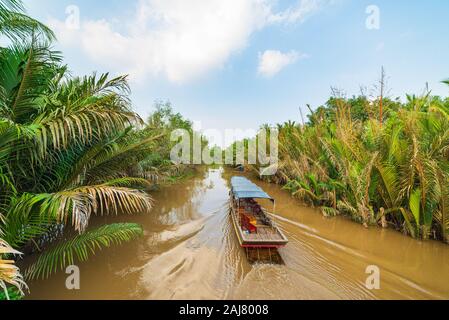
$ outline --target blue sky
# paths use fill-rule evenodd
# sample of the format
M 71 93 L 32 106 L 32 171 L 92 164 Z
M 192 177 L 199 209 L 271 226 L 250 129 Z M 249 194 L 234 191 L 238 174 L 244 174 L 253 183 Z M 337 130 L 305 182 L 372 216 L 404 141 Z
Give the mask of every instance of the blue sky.
M 449 1 L 443 0 L 420 1 L 416 0 L 226 0 L 126 0 L 93 1 L 81 0 L 24 0 L 29 14 L 49 24 L 56 30 L 59 41 L 57 48 L 63 51 L 67 62 L 74 74 L 110 71 L 114 74 L 130 73 L 135 108 L 144 118 L 152 111 L 154 100 L 170 100 L 178 111 L 192 120 L 201 122 L 203 128 L 225 129 L 242 128 L 257 128 L 262 124 L 283 122 L 289 120 L 300 121 L 299 108 L 309 104 L 314 107 L 326 102 L 332 86 L 344 89 L 349 95 L 356 94 L 361 86 L 371 87 L 378 77 L 382 66 L 386 68 L 391 97 L 403 96 L 407 93 L 421 93 L 427 81 L 435 94 L 446 95 L 449 91 L 440 81 L 449 78 L 449 24 L 447 20 Z M 366 25 L 367 9 L 371 4 L 378 7 L 380 15 L 379 29 L 369 30 Z M 76 11 L 70 10 L 70 4 L 79 8 L 79 26 L 76 22 Z

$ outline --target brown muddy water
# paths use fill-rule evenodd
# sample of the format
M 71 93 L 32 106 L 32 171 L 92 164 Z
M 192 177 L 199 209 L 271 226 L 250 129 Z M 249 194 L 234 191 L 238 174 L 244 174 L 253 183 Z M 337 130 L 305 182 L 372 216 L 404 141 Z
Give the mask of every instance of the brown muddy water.
M 79 265 L 81 273 L 81 291 L 70 291 L 65 288 L 66 273 L 60 272 L 48 280 L 30 283 L 31 299 L 377 299 L 449 299 L 449 246 L 436 242 L 419 242 L 394 231 L 374 228 L 367 230 L 361 226 L 343 218 L 325 218 L 314 210 L 303 206 L 278 186 L 255 181 L 277 200 L 277 222 L 290 240 L 289 246 L 280 250 L 284 265 L 251 264 L 247 261 L 245 251 L 240 248 L 232 228 L 228 210 L 229 180 L 234 173 L 223 169 L 204 169 L 192 179 L 153 193 L 157 205 L 150 214 L 130 217 L 109 218 L 107 222 L 131 221 L 141 223 L 146 231 L 144 237 L 130 244 L 105 250 L 85 263 Z M 381 271 L 381 290 L 368 290 L 365 285 L 367 276 L 365 272 L 368 265 L 377 265 Z

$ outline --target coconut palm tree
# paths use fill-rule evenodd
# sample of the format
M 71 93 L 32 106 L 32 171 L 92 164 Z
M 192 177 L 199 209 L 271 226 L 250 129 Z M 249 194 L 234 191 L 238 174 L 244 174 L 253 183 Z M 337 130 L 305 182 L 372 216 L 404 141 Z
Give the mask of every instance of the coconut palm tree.
M 108 74 L 71 78 L 61 63 L 61 55 L 51 49 L 48 43 L 31 36 L 28 43 L 14 44 L 8 48 L 0 48 L 0 185 L 0 234 L 6 250 L 0 254 L 10 256 L 18 251 L 10 251 L 28 247 L 40 252 L 47 248 L 26 273 L 26 278 L 45 277 L 77 259 L 83 261 L 97 249 L 131 240 L 143 233 L 141 227 L 135 224 L 115 224 L 87 231 L 91 215 L 129 214 L 150 211 L 153 199 L 143 190 L 149 184 L 141 171 L 137 170 L 139 163 L 147 157 L 159 136 L 153 132 L 142 134 L 136 128 L 143 124 L 138 115 L 132 112 L 128 96 L 129 90 L 126 77 L 109 78 Z M 48 246 L 59 229 L 73 228 L 79 235 L 55 247 Z M 20 276 L 7 273 L 11 280 L 5 282 L 23 288 Z M 0 265 L 0 269 L 11 270 L 11 259 Z M 129 172 L 138 173 L 133 177 L 128 177 Z
M 54 34 L 46 27 L 35 20 L 23 14 L 23 7 L 21 1 L 17 0 L 0 0 L 0 35 L 4 35 L 14 41 L 21 37 L 33 34 L 41 34 L 49 40 L 54 39 Z M 3 257 L 15 254 L 19 254 L 19 252 L 13 249 L 5 242 L 0 237 L 0 282 L 0 286 L 4 291 L 6 298 L 9 299 L 6 283 L 16 286 L 22 294 L 22 289 L 25 285 L 20 274 L 18 269 L 12 260 L 2 260 Z M 6 158 L 10 150 L 6 147 L 11 141 L 15 139 L 15 130 L 8 125 L 10 124 L 0 121 L 0 135 L 2 142 L 0 146 L 0 163 Z M 4 168 L 0 165 L 0 184 L 5 191 L 1 196 L 0 203 L 4 203 L 4 198 L 8 196 L 9 191 L 14 189 L 9 176 L 3 172 Z M 3 107 L 5 102 L 5 92 L 1 89 L 0 94 L 1 107 Z M 4 208 L 0 208 L 0 222 L 3 222 L 4 217 L 3 212 Z M 0 236 L 4 236 L 0 227 Z

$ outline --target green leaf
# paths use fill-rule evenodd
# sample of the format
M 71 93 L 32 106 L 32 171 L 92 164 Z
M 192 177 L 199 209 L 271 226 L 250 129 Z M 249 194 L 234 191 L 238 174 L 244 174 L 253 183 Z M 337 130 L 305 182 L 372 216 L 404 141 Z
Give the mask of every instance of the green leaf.
M 40 255 L 36 262 L 26 270 L 25 275 L 26 279 L 35 279 L 40 278 L 45 279 L 59 270 L 62 270 L 68 266 L 73 264 L 77 261 L 84 262 L 97 251 L 127 242 L 135 239 L 143 235 L 143 231 L 140 225 L 129 223 L 116 224 L 106 225 L 96 229 L 77 236 L 70 240 L 65 241 Z
M 421 191 L 418 187 L 418 189 L 414 190 L 410 196 L 409 205 L 411 211 L 415 220 L 416 225 L 419 227 L 420 225 L 421 202 Z

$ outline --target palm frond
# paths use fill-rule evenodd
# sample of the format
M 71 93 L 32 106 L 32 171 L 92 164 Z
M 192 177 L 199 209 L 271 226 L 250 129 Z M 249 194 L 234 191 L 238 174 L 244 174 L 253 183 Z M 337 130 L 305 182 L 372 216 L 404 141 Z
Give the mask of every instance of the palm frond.
M 39 100 L 48 87 L 56 71 L 56 67 L 62 60 L 60 53 L 51 49 L 49 44 L 43 43 L 38 43 L 34 37 L 29 43 L 21 44 L 15 43 L 11 48 L 1 50 L 0 66 L 0 75 L 1 87 L 3 87 L 8 98 L 8 103 L 9 119 L 17 123 L 28 123 L 40 110 Z
M 142 213 L 150 211 L 153 205 L 153 200 L 147 193 L 138 190 L 120 187 L 110 186 L 106 185 L 88 186 L 80 187 L 76 189 L 72 190 L 72 192 L 88 195 L 93 200 L 92 207 L 92 212 L 99 215 L 116 215 L 122 213 L 127 214 Z
M 8 300 L 9 298 L 8 289 L 7 285 L 11 285 L 17 288 L 23 296 L 23 289 L 27 288 L 19 269 L 15 264 L 15 262 L 7 257 L 13 255 L 21 255 L 21 253 L 14 249 L 7 243 L 4 240 L 0 239 L 0 289 L 4 289 L 3 290 Z
M 24 9 L 23 2 L 20 0 L 0 0 L 0 12 L 1 14 L 5 14 L 4 12 L 9 10 L 16 11 L 23 11 Z
M 27 244 L 30 240 L 38 238 L 44 235 L 47 231 L 50 225 L 57 222 L 57 215 L 62 213 L 59 211 L 67 210 L 60 202 L 54 200 L 59 200 L 57 196 L 53 197 L 49 194 L 42 194 L 36 195 L 25 193 L 17 197 L 12 197 L 4 221 L 6 227 L 4 230 L 4 238 L 12 247 L 19 248 Z
M 137 188 L 146 188 L 151 186 L 152 185 L 147 179 L 141 178 L 127 177 L 123 177 L 125 178 L 120 178 L 112 180 L 109 181 L 103 184 L 104 186 L 113 187 Z
M 45 25 L 34 19 L 20 12 L 9 10 L 0 15 L 0 33 L 14 41 L 19 41 L 27 37 L 31 37 L 36 36 L 45 40 L 52 41 L 56 39 L 54 32 Z
M 444 241 L 449 244 L 449 187 L 448 185 L 449 175 L 441 171 L 440 170 L 437 181 L 440 195 L 439 207 L 435 214 L 435 219 L 438 223 L 440 227 L 440 231 L 442 235 Z
M 139 116 L 134 113 L 129 111 L 112 110 L 107 106 L 91 105 L 77 111 L 54 114 L 43 114 L 36 118 L 30 126 L 35 130 L 36 141 L 40 147 L 41 153 L 47 150 L 52 146 L 57 149 L 66 148 L 74 141 L 80 141 L 86 143 L 90 140 L 99 139 L 115 131 L 120 131 L 139 122 L 140 120 Z
M 43 24 L 25 15 L 25 9 L 21 0 L 0 0 L 0 34 L 2 34 L 14 41 L 19 41 L 24 38 L 39 34 L 43 37 L 44 40 L 55 40 L 55 36 L 52 30 Z
M 109 144 L 107 148 L 103 148 L 95 157 L 88 167 L 86 169 L 86 174 L 88 183 L 95 183 L 98 179 L 102 180 L 114 178 L 128 168 L 130 163 L 138 163 L 144 160 L 152 150 L 152 144 L 166 134 L 161 134 L 161 135 L 146 137 L 142 139 L 132 140 L 130 142 L 126 141 L 118 141 L 113 144 Z
M 8 215 L 5 217 L 8 227 L 5 231 L 5 236 L 6 240 L 17 248 L 25 244 L 30 240 L 45 234 L 51 224 L 58 223 L 71 224 L 75 230 L 81 233 L 85 231 L 87 227 L 92 214 L 103 215 L 112 215 L 142 213 L 150 211 L 153 205 L 153 201 L 147 193 L 134 189 L 104 185 L 86 186 L 71 190 L 62 191 L 52 194 L 25 194 L 12 202 Z
M 115 245 L 119 245 L 137 238 L 143 234 L 142 228 L 136 224 L 114 224 L 103 226 L 95 230 L 90 231 L 83 234 L 79 235 L 72 239 L 64 242 L 60 244 L 40 255 L 36 262 L 26 270 L 25 275 L 27 279 L 47 278 L 52 274 L 70 265 L 72 265 L 77 261 L 84 262 L 97 251 Z

